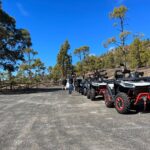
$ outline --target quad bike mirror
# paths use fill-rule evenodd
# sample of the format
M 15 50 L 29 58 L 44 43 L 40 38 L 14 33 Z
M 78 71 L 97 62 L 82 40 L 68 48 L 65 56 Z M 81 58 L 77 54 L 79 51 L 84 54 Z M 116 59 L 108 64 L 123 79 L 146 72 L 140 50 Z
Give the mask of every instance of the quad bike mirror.
M 144 72 L 140 72 L 134 71 L 136 72 L 131 72 L 130 75 L 130 77 L 135 78 L 139 78 L 144 76 Z
M 116 70 L 114 76 L 115 79 L 123 78 L 124 76 L 122 70 Z
M 115 79 L 126 78 L 127 78 L 131 75 L 130 74 L 131 71 L 127 69 L 122 69 L 124 70 L 116 70 L 114 75 Z

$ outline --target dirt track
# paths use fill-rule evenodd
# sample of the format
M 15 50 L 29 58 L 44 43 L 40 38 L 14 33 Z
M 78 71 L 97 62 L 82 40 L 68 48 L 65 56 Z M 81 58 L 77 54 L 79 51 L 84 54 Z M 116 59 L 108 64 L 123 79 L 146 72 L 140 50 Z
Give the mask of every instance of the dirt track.
M 138 114 L 122 115 L 118 114 L 115 109 L 110 109 L 106 108 L 103 101 L 91 101 L 77 93 L 73 93 L 71 97 L 64 91 L 49 91 L 30 94 L 10 95 L 0 95 L 0 150 L 69 150 L 125 150 L 129 149 L 134 150 L 146 150 L 150 149 L 150 114 L 148 113 L 143 114 L 139 113 Z

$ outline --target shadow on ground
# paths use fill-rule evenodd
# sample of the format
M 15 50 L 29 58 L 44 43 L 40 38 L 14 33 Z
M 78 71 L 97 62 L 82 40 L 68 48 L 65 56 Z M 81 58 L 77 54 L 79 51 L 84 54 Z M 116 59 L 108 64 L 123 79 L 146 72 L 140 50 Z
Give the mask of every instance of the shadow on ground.
M 103 96 L 99 96 L 97 97 L 93 100 L 91 101 L 104 101 L 104 97 Z
M 0 91 L 0 95 L 6 95 L 21 94 L 28 94 L 37 93 L 52 92 L 56 92 L 61 90 L 63 90 L 59 87 L 55 88 L 36 88 L 24 89 L 10 90 L 6 90 Z

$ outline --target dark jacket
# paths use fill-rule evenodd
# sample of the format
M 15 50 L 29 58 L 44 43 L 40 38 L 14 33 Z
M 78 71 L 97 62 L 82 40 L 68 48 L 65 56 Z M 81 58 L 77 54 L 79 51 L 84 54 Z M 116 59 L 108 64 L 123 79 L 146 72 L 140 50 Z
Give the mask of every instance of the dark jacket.
M 73 84 L 73 78 L 69 78 L 69 84 Z
M 65 79 L 62 80 L 62 85 L 64 85 L 65 86 L 67 82 L 67 80 Z

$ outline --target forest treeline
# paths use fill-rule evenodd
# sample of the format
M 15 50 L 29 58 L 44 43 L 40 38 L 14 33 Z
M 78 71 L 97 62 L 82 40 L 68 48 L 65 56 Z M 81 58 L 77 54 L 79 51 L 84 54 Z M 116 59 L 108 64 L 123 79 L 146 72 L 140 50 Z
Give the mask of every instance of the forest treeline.
M 144 39 L 143 34 L 134 34 L 126 30 L 126 15 L 128 10 L 126 6 L 117 7 L 109 14 L 110 18 L 114 20 L 114 27 L 118 29 L 118 35 L 108 38 L 103 44 L 106 49 L 107 52 L 98 56 L 90 55 L 90 47 L 86 45 L 75 49 L 71 51 L 71 46 L 68 40 L 65 41 L 60 48 L 57 57 L 57 61 L 55 66 L 45 66 L 45 65 L 38 56 L 38 51 L 32 48 L 32 40 L 29 31 L 25 29 L 20 29 L 16 27 L 16 20 L 3 10 L 1 0 L 0 1 L 0 87 L 1 89 L 8 84 L 11 90 L 16 84 L 25 84 L 28 88 L 34 84 L 38 87 L 38 83 L 43 82 L 58 81 L 63 78 L 66 78 L 70 75 L 75 74 L 79 76 L 84 76 L 86 73 L 94 71 L 98 69 L 114 68 L 119 66 L 120 63 L 124 64 L 128 67 L 132 68 L 149 67 L 150 65 L 150 39 Z M 130 35 L 134 35 L 131 44 L 128 43 L 128 36 L 132 36 Z M 78 62 L 75 64 L 71 63 L 74 57 L 78 57 Z M 112 44 L 114 48 L 110 50 L 107 50 Z
M 21 83 L 26 83 L 28 87 L 32 83 L 36 83 L 45 78 L 45 74 L 44 74 L 46 70 L 47 68 L 47 72 L 50 71 L 48 70 L 50 69 L 45 67 L 44 63 L 36 56 L 38 56 L 38 52 L 32 48 L 32 42 L 30 34 L 28 30 L 24 29 L 20 29 L 16 27 L 16 20 L 3 10 L 2 6 L 2 2 L 0 0 L 0 85 L 2 89 L 5 83 L 9 84 L 9 85 L 11 89 L 14 84 Z
M 102 54 L 98 56 L 91 56 L 90 53 L 90 47 L 88 46 L 82 46 L 74 50 L 73 57 L 76 56 L 78 57 L 78 62 L 74 65 L 73 66 L 71 62 L 72 58 L 69 54 L 70 45 L 68 41 L 67 41 L 62 45 L 57 58 L 57 63 L 52 70 L 52 72 L 51 76 L 56 80 L 60 79 L 61 77 L 66 78 L 70 73 L 74 74 L 74 73 L 78 76 L 84 76 L 87 72 L 92 72 L 99 69 L 115 68 L 117 67 L 121 64 L 124 64 L 126 68 L 127 67 L 132 69 L 136 69 L 142 67 L 149 67 L 150 65 L 150 40 L 148 39 L 144 39 L 144 35 L 141 33 L 132 33 L 126 29 L 127 27 L 127 21 L 126 17 L 128 10 L 126 6 L 121 6 L 119 7 L 115 7 L 111 13 L 109 13 L 109 18 L 114 20 L 114 25 L 113 23 L 114 29 L 115 27 L 118 32 L 118 34 L 113 37 L 109 37 L 103 44 L 103 45 L 106 49 L 106 53 Z M 132 41 L 130 44 L 128 41 L 129 36 L 132 37 Z M 110 47 L 114 47 L 112 48 L 110 50 Z M 70 58 L 68 59 L 63 59 L 65 58 Z
M 67 75 L 74 74 L 74 72 L 77 76 L 81 76 L 84 75 L 89 72 L 92 72 L 99 69 L 108 69 L 117 68 L 121 65 L 119 64 L 124 64 L 124 52 L 119 48 L 115 48 L 108 51 L 104 54 L 100 55 L 101 56 L 90 55 L 90 49 L 88 46 L 84 46 L 74 50 L 74 55 L 78 55 L 79 60 L 76 65 L 72 65 L 71 61 L 72 59 L 71 55 L 68 55 L 70 46 L 70 44 L 68 48 L 66 45 L 69 45 L 68 41 L 66 41 L 62 47 L 58 55 L 57 61 L 58 63 L 52 68 L 52 72 L 51 77 L 55 79 L 56 80 L 60 79 L 62 76 L 66 79 Z M 144 40 L 137 38 L 135 38 L 131 44 L 125 47 L 126 53 L 126 66 L 131 69 L 137 69 L 143 67 L 150 67 L 150 40 L 148 39 Z M 70 59 L 62 59 L 66 57 Z M 63 48 L 64 45 L 65 48 Z

